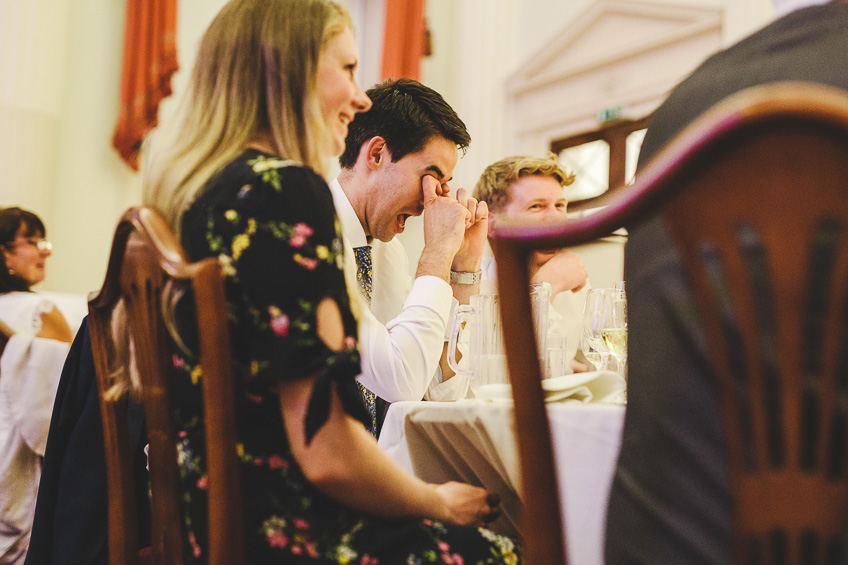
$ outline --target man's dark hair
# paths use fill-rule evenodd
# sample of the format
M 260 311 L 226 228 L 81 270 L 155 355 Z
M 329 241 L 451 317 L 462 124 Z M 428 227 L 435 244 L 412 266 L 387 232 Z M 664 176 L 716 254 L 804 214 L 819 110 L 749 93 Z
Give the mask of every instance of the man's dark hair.
M 442 137 L 454 143 L 464 151 L 470 143 L 471 139 L 464 123 L 439 93 L 417 81 L 407 78 L 389 79 L 373 87 L 366 92 L 372 102 L 372 108 L 364 113 L 359 113 L 350 124 L 344 152 L 339 159 L 341 168 L 353 168 L 363 143 L 376 136 L 383 136 L 394 163 L 409 154 L 421 151 L 432 137 Z

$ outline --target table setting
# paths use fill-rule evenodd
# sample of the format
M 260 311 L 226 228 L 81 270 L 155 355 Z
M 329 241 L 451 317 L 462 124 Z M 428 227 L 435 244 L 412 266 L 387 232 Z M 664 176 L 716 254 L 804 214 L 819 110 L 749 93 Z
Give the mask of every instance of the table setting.
M 467 307 L 461 307 L 448 350 L 454 354 L 458 345 L 466 362 L 454 364 L 457 374 L 469 379 L 469 398 L 451 402 L 397 402 L 390 406 L 378 444 L 404 468 L 426 481 L 436 483 L 455 480 L 481 486 L 501 496 L 502 515 L 490 527 L 498 533 L 517 536 L 522 512 L 520 468 L 517 451 L 511 387 L 505 365 L 496 295 L 475 295 Z M 626 375 L 626 304 L 623 289 L 606 289 L 585 306 L 583 340 L 599 351 L 600 357 L 587 357 L 598 369 L 571 374 L 562 354 L 562 341 L 547 335 L 542 338 L 540 328 L 547 328 L 544 309 L 551 299 L 543 287 L 531 290 L 540 362 L 545 369 L 542 385 L 551 432 L 569 552 L 572 563 L 596 563 L 602 554 L 606 507 L 620 445 L 625 408 Z M 596 331 L 600 341 L 594 341 Z

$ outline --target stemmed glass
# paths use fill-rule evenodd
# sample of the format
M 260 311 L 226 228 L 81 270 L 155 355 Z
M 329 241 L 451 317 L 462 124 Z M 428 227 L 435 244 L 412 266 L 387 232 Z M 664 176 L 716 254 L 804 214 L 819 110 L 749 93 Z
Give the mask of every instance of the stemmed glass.
M 627 304 L 624 290 L 608 289 L 605 294 L 604 321 L 600 333 L 604 344 L 609 351 L 615 356 L 620 373 L 626 378 L 627 342 Z
M 581 336 L 581 349 L 583 352 L 585 357 L 594 367 L 596 369 L 600 370 L 602 367 L 602 354 L 594 347 L 592 345 L 588 338 L 585 334 Z
M 588 360 L 594 364 L 598 370 L 604 370 L 609 368 L 610 352 L 605 346 L 601 333 L 606 323 L 606 303 L 607 289 L 595 288 L 588 292 L 583 314 L 583 337 L 581 345 Z

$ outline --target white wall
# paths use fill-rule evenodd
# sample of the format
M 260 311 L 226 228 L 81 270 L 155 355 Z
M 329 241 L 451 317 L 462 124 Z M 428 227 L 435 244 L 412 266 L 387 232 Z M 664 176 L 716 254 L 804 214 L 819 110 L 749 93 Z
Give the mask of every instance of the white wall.
M 0 0 L 0 197 L 0 206 L 18 205 L 32 209 L 44 218 L 55 249 L 43 289 L 85 294 L 101 285 L 115 222 L 125 208 L 140 201 L 139 179 L 118 158 L 110 143 L 117 114 L 125 3 L 117 0 Z M 423 81 L 442 93 L 467 123 L 473 139 L 471 148 L 456 168 L 454 186 L 472 187 L 485 165 L 503 156 L 509 147 L 504 79 L 527 57 L 591 0 L 428 0 L 428 17 L 433 35 L 434 55 L 423 63 Z M 175 92 L 182 92 L 200 35 L 225 0 L 181 0 L 178 31 L 180 70 L 174 78 Z M 364 86 L 370 86 L 378 75 L 383 11 L 382 0 L 348 0 L 357 26 L 362 62 L 360 76 Z M 728 32 L 728 43 L 758 26 L 771 14 L 767 0 L 725 0 L 736 21 Z M 414 255 L 420 247 L 420 225 L 410 221 L 404 240 Z M 164 101 L 160 116 L 164 120 L 174 111 L 174 98 Z
M 432 35 L 434 51 L 433 57 L 424 60 L 421 80 L 442 94 L 466 123 L 472 138 L 471 148 L 457 165 L 451 186 L 473 188 L 486 165 L 515 152 L 518 144 L 509 132 L 512 125 L 508 107 L 505 101 L 506 88 L 505 79 L 538 50 L 553 39 L 567 23 L 590 6 L 594 0 L 431 0 L 427 0 L 427 11 Z M 772 16 L 771 0 L 661 0 L 665 2 L 704 6 L 723 6 L 728 14 L 723 45 L 729 45 L 764 24 Z M 401 239 L 411 258 L 418 256 L 424 244 L 420 218 L 407 221 L 407 228 Z M 607 266 L 586 264 L 590 271 L 607 270 Z
M 70 0 L 0 0 L 0 172 L 0 206 L 20 205 L 37 211 L 49 226 L 53 225 L 52 187 L 56 184 L 57 163 L 61 155 L 60 134 L 63 121 L 63 93 L 69 73 L 64 63 L 64 46 L 67 36 L 67 20 L 70 15 Z
M 0 169 L 4 172 L 0 187 L 0 206 L 19 205 L 37 212 L 44 220 L 55 250 L 42 289 L 86 294 L 101 285 L 114 226 L 122 211 L 140 201 L 139 177 L 124 165 L 110 145 L 117 116 L 124 26 L 125 3 L 111 0 L 0 0 Z M 182 69 L 174 78 L 175 90 L 181 91 L 199 36 L 225 0 L 182 0 L 179 4 L 179 58 Z M 165 118 L 173 108 L 173 99 L 164 102 L 160 116 Z

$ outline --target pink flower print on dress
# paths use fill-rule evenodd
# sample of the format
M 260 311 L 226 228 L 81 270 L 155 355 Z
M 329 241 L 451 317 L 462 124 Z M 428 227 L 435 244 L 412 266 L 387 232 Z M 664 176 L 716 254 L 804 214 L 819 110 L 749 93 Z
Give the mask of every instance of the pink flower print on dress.
M 364 555 L 363 555 L 360 561 L 360 565 L 379 565 L 379 560 L 366 554 Z
M 278 548 L 284 548 L 288 545 L 289 541 L 286 535 L 278 531 L 266 534 L 266 539 L 271 547 Z
M 276 455 L 271 455 L 267 461 L 268 467 L 271 469 L 286 469 L 288 466 L 288 462 L 280 457 Z
M 295 234 L 300 234 L 306 237 L 313 235 L 314 231 L 310 226 L 302 222 L 300 222 L 294 226 Z
M 314 270 L 317 266 L 317 261 L 314 259 L 304 257 L 298 253 L 293 256 L 293 260 L 303 267 L 310 271 Z
M 314 229 L 302 222 L 294 225 L 294 230 L 289 242 L 292 247 L 301 248 L 306 241 L 306 239 L 314 233 Z
M 196 485 L 198 489 L 203 490 L 207 490 L 208 484 L 208 480 L 206 475 L 203 475 L 197 480 Z
M 173 367 L 176 368 L 181 368 L 185 366 L 185 361 L 181 358 L 175 354 L 174 354 L 172 358 Z
M 310 527 L 307 521 L 301 518 L 295 518 L 293 522 L 295 527 L 300 530 L 306 530 Z
M 271 317 L 270 321 L 270 325 L 275 334 L 284 338 L 288 333 L 289 325 L 289 318 L 277 307 L 272 305 L 268 307 L 268 311 Z
M 193 531 L 190 531 L 188 535 L 190 544 L 192 548 L 192 553 L 195 558 L 199 558 L 201 555 L 201 547 L 197 544 L 195 535 Z

